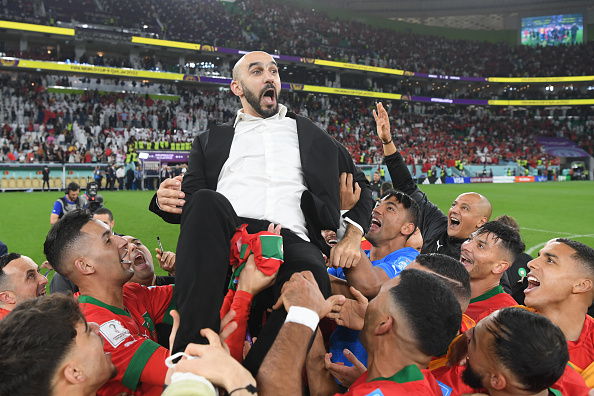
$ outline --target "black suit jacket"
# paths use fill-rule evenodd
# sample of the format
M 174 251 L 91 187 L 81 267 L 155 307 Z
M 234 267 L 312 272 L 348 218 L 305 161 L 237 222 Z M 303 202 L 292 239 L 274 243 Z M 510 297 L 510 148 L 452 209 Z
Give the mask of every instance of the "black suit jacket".
M 307 118 L 288 111 L 286 116 L 296 119 L 301 162 L 307 189 L 301 197 L 301 207 L 306 220 L 309 237 L 324 253 L 329 253 L 329 248 L 319 232 L 324 229 L 335 230 L 340 226 L 340 208 L 339 175 L 344 172 L 353 174 L 354 181 L 361 187 L 361 196 L 356 206 L 344 215 L 361 226 L 366 234 L 369 228 L 373 203 L 370 185 L 364 174 L 355 165 L 347 149 Z M 190 153 L 188 169 L 182 182 L 182 191 L 188 196 L 201 189 L 216 190 L 219 174 L 229 155 L 234 133 L 233 123 L 214 127 L 196 137 Z M 163 212 L 156 206 L 156 194 L 151 201 L 149 209 L 170 223 L 179 223 L 182 215 Z

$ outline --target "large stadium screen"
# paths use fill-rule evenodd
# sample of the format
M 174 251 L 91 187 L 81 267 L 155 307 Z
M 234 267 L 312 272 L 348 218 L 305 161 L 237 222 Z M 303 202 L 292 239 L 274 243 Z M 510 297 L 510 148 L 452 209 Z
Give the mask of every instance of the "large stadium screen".
M 584 41 L 584 35 L 583 14 L 566 14 L 562 15 L 557 15 L 522 18 L 521 27 L 521 45 L 527 45 L 553 46 L 560 45 L 582 44 Z

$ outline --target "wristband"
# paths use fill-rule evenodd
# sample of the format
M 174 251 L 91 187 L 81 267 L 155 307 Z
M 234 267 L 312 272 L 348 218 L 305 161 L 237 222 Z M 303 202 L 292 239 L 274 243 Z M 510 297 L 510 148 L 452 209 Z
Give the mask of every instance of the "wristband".
M 392 143 L 392 139 L 391 139 L 387 142 L 383 142 L 382 140 L 382 144 L 384 145 L 388 145 L 386 144 Z
M 257 393 L 257 389 L 254 385 L 250 384 L 245 387 L 235 389 L 228 393 L 230 394 L 227 395 L 231 396 L 234 392 L 238 391 L 245 390 L 251 394 L 255 394 Z
M 317 326 L 319 322 L 319 318 L 318 314 L 314 311 L 310 309 L 302 307 L 296 306 L 290 306 L 285 322 L 286 323 L 291 322 L 300 324 L 308 327 L 315 333 Z

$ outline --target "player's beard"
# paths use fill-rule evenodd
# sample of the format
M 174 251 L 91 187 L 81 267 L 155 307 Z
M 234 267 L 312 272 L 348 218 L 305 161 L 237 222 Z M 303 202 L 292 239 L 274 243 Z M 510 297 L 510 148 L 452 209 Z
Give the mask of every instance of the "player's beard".
M 467 361 L 466 367 L 462 374 L 462 379 L 465 384 L 474 389 L 479 390 L 483 388 L 481 376 L 476 372 L 475 372 Z
M 258 97 L 251 91 L 242 83 L 241 83 L 245 98 L 247 101 L 257 114 L 258 114 L 263 118 L 268 118 L 274 115 L 278 112 L 278 92 L 273 84 L 268 84 L 263 88 Z M 269 108 L 263 108 L 260 103 L 263 96 L 266 91 L 271 88 L 275 90 L 275 102 L 273 106 Z

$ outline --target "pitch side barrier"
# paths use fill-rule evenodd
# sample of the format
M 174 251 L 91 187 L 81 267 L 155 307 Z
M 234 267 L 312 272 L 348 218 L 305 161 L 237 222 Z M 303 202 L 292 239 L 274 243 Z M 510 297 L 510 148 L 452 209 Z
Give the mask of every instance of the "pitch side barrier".
M 504 176 L 482 177 L 445 177 L 445 184 L 461 184 L 484 183 L 518 183 L 535 182 L 558 181 L 566 181 L 570 180 L 570 176 L 558 175 L 553 176 Z
M 211 84 L 229 86 L 232 80 L 228 78 L 191 75 L 187 74 L 139 70 L 67 63 L 29 60 L 2 57 L 0 61 L 0 68 L 14 71 L 29 70 L 70 73 L 74 75 L 82 73 L 83 74 L 142 79 L 163 80 L 175 82 L 180 81 Z M 594 105 L 594 99 L 541 100 L 482 100 L 452 99 L 427 97 L 341 88 L 308 85 L 304 84 L 282 83 L 282 89 L 296 91 L 330 94 L 344 96 L 366 97 L 378 99 L 385 99 L 447 104 L 489 106 L 565 106 Z

